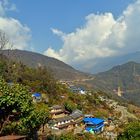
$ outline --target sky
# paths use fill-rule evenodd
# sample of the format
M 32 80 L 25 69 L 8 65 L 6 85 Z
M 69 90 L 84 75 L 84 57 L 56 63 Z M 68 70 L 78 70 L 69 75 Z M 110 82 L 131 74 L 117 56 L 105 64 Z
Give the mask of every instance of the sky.
M 0 0 L 0 30 L 2 30 L 8 35 L 10 39 L 13 44 L 13 47 L 17 49 L 28 50 L 41 53 L 50 57 L 54 57 L 71 65 L 76 67 L 81 65 L 85 66 L 84 69 L 88 69 L 96 64 L 100 58 L 103 58 L 120 55 L 137 51 L 139 51 L 139 47 L 140 41 L 139 37 L 140 35 L 140 0 L 76 0 L 10 0 Z

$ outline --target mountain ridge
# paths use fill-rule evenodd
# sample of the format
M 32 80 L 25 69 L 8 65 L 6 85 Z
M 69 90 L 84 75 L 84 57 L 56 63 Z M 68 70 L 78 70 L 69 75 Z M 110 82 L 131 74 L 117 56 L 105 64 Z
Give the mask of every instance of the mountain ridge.
M 27 51 L 23 50 L 2 50 L 0 52 L 8 58 L 14 61 L 17 61 L 22 63 L 30 67 L 34 68 L 38 67 L 43 66 L 47 67 L 54 75 L 57 78 L 55 79 L 67 80 L 71 80 L 84 78 L 89 75 L 85 73 L 84 73 L 74 69 L 74 68 L 63 62 L 54 58 L 50 57 L 34 52 Z
M 113 95 L 113 94 L 115 95 L 117 93 L 113 91 L 116 91 L 118 87 L 120 87 L 122 91 L 122 97 L 127 99 L 132 102 L 138 105 L 140 105 L 140 100 L 139 102 L 140 94 L 140 63 L 137 63 L 132 61 L 124 64 L 115 66 L 111 69 L 107 71 L 99 73 L 95 75 L 94 74 L 94 79 L 87 82 L 87 84 L 90 84 L 94 89 L 101 90 L 108 92 Z
M 113 67 L 117 65 L 121 65 L 131 61 L 135 62 L 140 63 L 140 51 L 136 51 L 138 52 L 130 53 L 126 54 L 117 56 L 102 58 L 98 59 L 98 63 L 96 63 L 89 68 L 90 69 L 85 69 L 81 66 L 83 69 L 83 71 L 88 72 L 93 74 L 97 74 L 101 72 L 104 72 L 109 70 Z

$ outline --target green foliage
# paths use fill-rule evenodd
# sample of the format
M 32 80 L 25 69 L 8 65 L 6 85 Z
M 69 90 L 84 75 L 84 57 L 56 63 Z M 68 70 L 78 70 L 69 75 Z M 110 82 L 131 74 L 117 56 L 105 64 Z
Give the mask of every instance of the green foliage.
M 86 95 L 86 99 L 92 104 L 95 106 L 97 106 L 101 104 L 101 99 L 99 98 L 100 94 L 101 93 L 94 93 L 94 92 L 90 95 Z
M 5 70 L 5 63 L 1 61 L 0 62 L 0 73 L 3 74 Z
M 32 102 L 31 94 L 27 88 L 21 85 L 17 84 L 13 85 L 14 86 L 7 85 L 7 84 L 1 77 L 0 79 L 0 108 L 3 113 L 2 114 L 0 118 L 0 134 L 9 134 L 13 133 L 18 134 L 35 134 L 36 132 L 40 127 L 42 125 L 47 121 L 48 115 L 48 108 L 45 106 L 47 105 L 41 106 L 35 106 Z
M 59 137 L 58 140 L 75 140 L 75 136 L 71 133 L 67 133 L 69 134 L 64 134 Z
M 20 112 L 23 116 L 24 112 L 28 112 L 27 113 L 31 110 L 32 110 L 32 106 L 33 107 L 31 103 L 32 103 L 32 99 L 27 88 L 23 86 L 18 84 L 11 86 L 9 85 L 8 87 L 7 83 L 5 83 L 3 79 L 0 78 L 0 90 L 2 94 L 1 98 L 0 99 L 0 107 L 4 110 L 10 113 L 12 113 L 13 109 L 16 112 Z
M 50 95 L 48 96 L 53 96 L 57 98 L 58 97 L 53 95 L 57 95 L 60 90 L 64 92 L 64 88 L 62 89 L 60 85 L 58 85 L 52 74 L 49 70 L 44 67 L 39 67 L 34 69 L 26 66 L 21 63 L 19 63 L 11 61 L 5 57 L 0 55 L 0 75 L 7 81 L 11 81 L 15 83 L 21 83 L 23 85 L 29 86 L 33 91 L 46 93 Z
M 95 140 L 99 138 L 95 138 L 92 134 L 88 133 L 78 134 L 74 135 L 71 131 L 70 133 L 64 134 L 63 134 L 55 139 L 58 140 Z
M 98 118 L 107 118 L 108 116 L 108 111 L 107 110 L 99 109 L 98 109 L 95 114 L 94 116 Z
M 74 111 L 77 107 L 77 105 L 70 100 L 69 100 L 65 102 L 64 105 L 65 109 L 69 111 L 70 112 Z
M 117 139 L 120 140 L 139 140 L 140 138 L 140 122 L 132 122 L 129 124 L 128 125 L 125 129 L 123 133 L 119 135 Z

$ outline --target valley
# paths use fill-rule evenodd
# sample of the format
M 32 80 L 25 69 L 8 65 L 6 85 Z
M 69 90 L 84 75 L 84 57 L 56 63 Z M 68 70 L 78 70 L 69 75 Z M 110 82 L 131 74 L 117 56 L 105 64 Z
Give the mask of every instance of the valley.
M 43 0 L 39 1 L 31 0 L 0 0 L 0 140 L 140 140 L 140 45 L 140 0 L 59 0 Z
M 139 105 L 138 99 L 139 91 L 139 82 L 140 65 L 139 63 L 131 62 L 123 65 L 117 66 L 106 72 L 100 73 L 94 75 L 81 72 L 76 70 L 63 62 L 34 53 L 25 51 L 16 51 L 9 52 L 12 56 L 5 54 L 7 51 L 4 52 L 1 57 L 0 66 L 1 76 L 5 79 L 1 79 L 1 85 L 0 104 L 2 109 L 0 111 L 3 117 L 1 121 L 1 135 L 6 134 L 10 134 L 11 129 L 6 127 L 12 123 L 12 117 L 15 124 L 21 122 L 20 126 L 24 126 L 25 132 L 14 126 L 10 126 L 13 128 L 18 129 L 19 132 L 12 130 L 13 133 L 18 134 L 25 134 L 28 138 L 27 131 L 29 131 L 31 136 L 36 137 L 36 134 L 32 131 L 34 124 L 31 124 L 31 129 L 28 125 L 28 121 L 33 122 L 29 119 L 33 118 L 39 127 L 35 132 L 39 135 L 38 138 L 43 138 L 48 139 L 48 137 L 57 137 L 59 140 L 62 137 L 72 137 L 72 139 L 80 139 L 81 137 L 86 140 L 85 136 L 88 134 L 88 139 L 94 139 L 95 137 L 101 139 L 107 139 L 115 140 L 123 131 L 125 126 L 132 120 L 138 122 L 140 116 L 139 107 L 134 105 Z M 26 120 L 24 125 L 21 114 L 16 121 L 17 113 L 24 112 L 20 106 L 24 101 L 27 110 L 30 115 L 25 116 Z M 100 125 L 100 130 L 93 125 L 92 127 L 86 122 L 82 121 L 86 119 L 96 122 L 96 119 L 102 121 L 102 125 Z M 22 57 L 18 56 L 21 59 L 17 61 L 12 57 L 13 53 L 17 53 L 21 55 L 22 53 Z M 32 114 L 39 112 L 38 120 L 36 115 L 30 116 Z M 120 85 L 118 89 L 122 96 L 117 94 L 117 86 Z M 5 104 L 9 104 L 9 108 L 4 108 Z M 8 118 L 6 114 L 7 114 L 6 110 L 10 110 Z M 24 61 L 25 55 L 29 60 Z M 42 60 L 47 61 L 44 66 Z M 42 65 L 38 66 L 38 62 L 42 62 Z M 91 133 L 100 133 L 96 136 Z M 12 104 L 10 104 L 9 99 L 11 99 Z M 24 96 L 24 98 L 19 98 L 20 96 Z M 16 104 L 19 104 L 16 109 Z M 37 57 L 36 61 L 33 60 Z M 136 92 L 134 97 L 134 91 Z

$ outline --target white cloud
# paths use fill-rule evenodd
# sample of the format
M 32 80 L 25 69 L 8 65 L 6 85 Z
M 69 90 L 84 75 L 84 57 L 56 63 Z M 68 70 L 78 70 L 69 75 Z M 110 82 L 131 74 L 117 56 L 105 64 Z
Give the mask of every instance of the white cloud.
M 127 30 L 125 32 L 124 37 L 125 35 L 124 44 L 125 44 L 124 51 L 130 52 L 140 50 L 140 45 L 139 47 L 140 42 L 140 38 L 139 40 L 140 34 L 140 27 L 139 29 L 140 21 L 140 0 L 138 0 L 133 4 L 129 5 L 127 9 L 123 12 L 122 20 L 124 20 L 126 24 L 127 28 Z
M 135 3 L 129 5 L 118 19 L 115 19 L 111 13 L 95 14 L 91 14 L 86 17 L 86 23 L 85 25 L 81 27 L 76 29 L 74 32 L 66 34 L 61 31 L 54 29 L 52 30 L 54 34 L 56 34 L 61 38 L 63 42 L 63 46 L 60 50 L 56 51 L 54 49 L 50 48 L 44 52 L 44 54 L 53 57 L 57 58 L 70 64 L 75 64 L 80 63 L 88 65 L 87 63 L 91 63 L 94 61 L 93 65 L 94 64 L 98 61 L 99 58 L 103 58 L 122 54 L 122 53 L 126 53 L 133 52 L 139 50 L 140 38 L 139 40 L 140 32 L 140 27 L 139 29 L 140 21 L 140 17 L 139 19 L 140 11 L 140 0 L 138 0 L 134 2 Z
M 17 10 L 16 5 L 12 3 L 12 4 L 8 1 L 10 0 L 0 0 L 0 16 L 6 16 L 6 12 L 9 11 L 16 11 Z
M 47 53 L 51 55 L 49 56 L 54 56 L 52 57 L 56 58 L 60 60 L 63 59 L 59 54 L 58 55 L 56 51 L 55 53 L 55 49 L 54 51 L 50 46 L 44 53 L 44 54 L 48 54 Z
M 7 16 L 6 13 L 8 11 L 15 11 L 16 9 L 16 8 L 15 4 L 10 4 L 8 0 L 1 0 L 0 3 L 0 30 L 1 30 L 6 33 L 9 38 L 9 39 L 13 44 L 13 48 L 16 49 L 27 49 L 29 46 L 29 42 L 31 38 L 31 36 L 30 29 L 25 25 L 24 25 L 18 20 Z
M 57 52 L 49 48 L 46 52 L 47 55 L 52 56 L 57 58 L 61 58 L 64 61 L 69 62 L 82 61 L 88 59 L 94 58 L 98 56 L 102 57 L 103 55 L 107 56 L 113 54 L 113 51 L 104 46 L 102 48 L 101 45 L 105 39 L 109 36 L 111 32 L 110 31 L 115 23 L 115 21 L 111 13 L 106 13 L 102 15 L 100 15 L 90 14 L 90 15 L 86 17 L 86 24 L 84 27 L 78 28 L 77 27 L 76 31 L 68 34 L 64 34 L 63 32 L 56 29 L 53 29 L 53 33 L 59 35 L 64 42 L 63 48 L 58 51 L 60 52 Z
M 61 37 L 65 36 L 65 34 L 61 31 L 57 29 L 51 28 L 53 29 L 51 29 L 53 33 Z
M 0 17 L 0 30 L 4 31 L 10 39 L 10 43 L 11 42 L 13 43 L 13 47 L 17 49 L 24 49 L 28 47 L 28 42 L 30 39 L 30 29 L 27 27 L 22 25 L 18 20 L 11 18 L 6 18 Z

